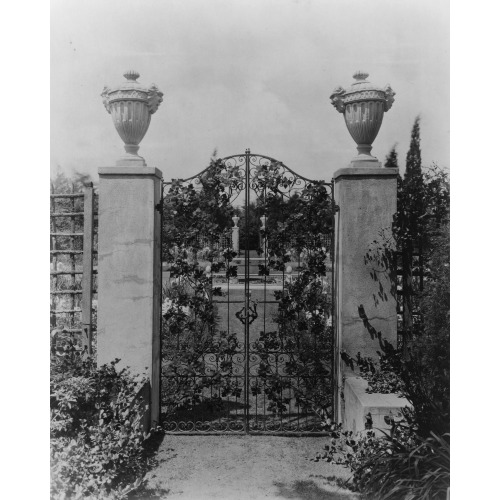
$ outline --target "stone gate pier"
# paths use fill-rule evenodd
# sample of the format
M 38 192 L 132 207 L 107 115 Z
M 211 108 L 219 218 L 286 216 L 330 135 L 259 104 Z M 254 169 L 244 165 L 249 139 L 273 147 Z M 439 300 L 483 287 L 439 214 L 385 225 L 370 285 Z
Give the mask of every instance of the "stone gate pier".
M 137 81 L 139 74 L 132 70 L 124 74 L 126 81 L 115 88 L 105 87 L 102 95 L 105 108 L 112 116 L 115 126 L 125 145 L 125 154 L 112 166 L 99 168 L 99 237 L 98 286 L 99 294 L 97 336 L 97 361 L 100 366 L 119 358 L 118 368 L 129 367 L 132 374 L 145 375 L 150 382 L 143 387 L 142 394 L 148 407 L 144 422 L 146 429 L 159 423 L 161 275 L 161 214 L 154 208 L 160 203 L 162 171 L 148 166 L 144 159 L 137 154 L 140 142 L 148 129 L 152 114 L 156 111 L 162 100 L 162 94 L 155 85 L 145 87 Z
M 340 350 L 354 357 L 359 353 L 377 359 L 378 341 L 372 339 L 368 330 L 369 325 L 394 345 L 397 341 L 397 303 L 395 290 L 389 272 L 376 273 L 375 280 L 371 266 L 365 263 L 365 255 L 374 243 L 381 240 L 381 231 L 390 230 L 397 207 L 397 168 L 384 168 L 379 160 L 371 154 L 372 144 L 378 133 L 385 113 L 392 107 L 395 93 L 388 84 L 382 89 L 367 81 L 369 74 L 359 71 L 354 74 L 355 81 L 349 88 L 337 87 L 331 95 L 332 104 L 344 117 L 348 130 L 357 144 L 358 155 L 354 157 L 347 167 L 336 170 L 333 177 L 335 182 L 335 199 L 340 208 L 336 222 L 336 328 Z M 368 413 L 379 415 L 382 427 L 386 425 L 383 421 L 383 416 L 397 411 L 403 401 L 394 399 L 372 397 L 367 400 L 365 390 L 367 384 L 344 366 L 340 368 L 339 381 L 345 376 L 345 415 L 339 413 L 338 418 L 350 430 L 359 430 Z

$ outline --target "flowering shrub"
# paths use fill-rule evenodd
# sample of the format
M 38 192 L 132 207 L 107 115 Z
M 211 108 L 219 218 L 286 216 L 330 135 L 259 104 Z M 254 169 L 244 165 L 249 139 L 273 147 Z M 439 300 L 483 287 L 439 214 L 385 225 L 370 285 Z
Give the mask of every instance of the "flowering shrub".
M 323 184 L 309 183 L 302 190 L 292 195 L 287 201 L 281 200 L 280 191 L 288 180 L 280 175 L 272 176 L 272 167 L 267 188 L 275 195 L 265 198 L 265 207 L 269 211 L 279 205 L 279 209 L 284 216 L 282 221 L 272 219 L 262 234 L 267 240 L 267 258 L 264 265 L 259 265 L 259 275 L 269 275 L 270 271 L 286 271 L 293 258 L 300 262 L 300 270 L 293 280 L 285 281 L 283 289 L 273 292 L 278 303 L 278 312 L 274 320 L 278 327 L 275 331 L 262 332 L 254 347 L 260 358 L 259 377 L 251 386 L 252 395 L 265 393 L 269 411 L 280 413 L 288 410 L 293 396 L 296 406 L 322 415 L 332 411 L 332 395 L 334 390 L 331 374 L 333 357 L 332 286 L 328 279 L 328 267 L 329 255 L 322 241 L 322 235 L 331 234 L 333 212 L 330 193 Z M 281 375 L 275 366 L 275 357 L 270 353 L 278 353 L 285 362 Z
M 316 252 L 310 251 L 306 266 L 294 281 L 285 283 L 283 291 L 274 291 L 278 304 L 278 312 L 274 320 L 279 328 L 274 331 L 262 332 L 254 347 L 260 358 L 259 375 L 261 382 L 255 380 L 251 388 L 252 394 L 256 395 L 265 392 L 269 410 L 277 413 L 286 411 L 292 398 L 283 396 L 290 388 L 298 406 L 320 413 L 330 410 L 333 390 L 330 374 L 332 358 L 331 344 L 333 340 L 332 322 L 329 314 L 331 307 L 331 301 L 325 292 L 326 288 L 321 276 L 326 270 L 324 262 L 327 256 L 319 247 Z M 284 370 L 287 376 L 282 376 L 273 368 L 274 358 L 269 353 L 282 352 L 286 358 Z
M 213 409 L 220 406 L 222 398 L 230 394 L 239 397 L 242 390 L 233 376 L 232 356 L 238 351 L 238 344 L 235 333 L 216 330 L 215 326 L 218 321 L 216 305 L 212 301 L 212 297 L 222 295 L 221 288 L 212 286 L 212 277 L 196 263 L 190 263 L 181 250 L 177 258 L 170 263 L 171 286 L 164 289 L 162 311 L 163 318 L 162 327 L 162 389 L 165 412 L 170 414 L 180 410 L 191 409 L 203 400 Z M 211 271 L 216 272 L 224 271 L 227 279 L 236 275 L 236 268 L 229 264 L 235 254 L 230 250 L 226 250 L 221 256 L 224 260 L 211 262 Z
M 211 249 L 209 247 L 205 247 L 197 252 L 197 259 L 203 261 L 209 261 L 211 258 L 213 253 Z
M 126 368 L 120 371 L 115 368 L 118 360 L 95 369 L 93 361 L 84 359 L 78 346 L 69 338 L 56 339 L 55 335 L 52 340 L 51 373 L 51 498 L 59 500 L 71 498 L 120 499 L 140 485 L 147 466 L 143 453 L 143 442 L 148 436 L 144 433 L 141 421 L 144 410 L 138 392 L 144 385 L 146 379 L 133 377 Z

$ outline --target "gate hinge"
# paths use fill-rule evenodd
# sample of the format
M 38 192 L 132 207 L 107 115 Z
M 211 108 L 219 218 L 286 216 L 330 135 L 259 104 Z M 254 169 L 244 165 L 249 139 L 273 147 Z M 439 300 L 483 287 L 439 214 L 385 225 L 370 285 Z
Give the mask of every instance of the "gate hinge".
M 335 204 L 333 208 L 334 213 L 336 213 L 340 211 L 340 207 L 339 206 Z
M 155 210 L 156 210 L 160 213 L 162 213 L 162 201 L 164 200 L 160 200 L 156 205 L 155 203 Z

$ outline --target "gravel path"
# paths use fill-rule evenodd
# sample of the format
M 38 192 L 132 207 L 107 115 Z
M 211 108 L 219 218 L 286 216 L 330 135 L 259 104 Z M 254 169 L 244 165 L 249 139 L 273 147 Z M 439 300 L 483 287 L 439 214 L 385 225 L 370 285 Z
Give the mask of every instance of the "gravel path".
M 348 478 L 348 469 L 321 461 L 313 462 L 308 459 L 322 449 L 328 438 L 259 436 L 180 436 L 166 435 L 160 444 L 157 455 L 158 466 L 148 474 L 148 492 L 135 498 L 199 500 L 211 499 L 224 500 L 295 499 L 310 500 L 341 500 L 358 498 L 351 493 L 334 486 L 332 476 Z

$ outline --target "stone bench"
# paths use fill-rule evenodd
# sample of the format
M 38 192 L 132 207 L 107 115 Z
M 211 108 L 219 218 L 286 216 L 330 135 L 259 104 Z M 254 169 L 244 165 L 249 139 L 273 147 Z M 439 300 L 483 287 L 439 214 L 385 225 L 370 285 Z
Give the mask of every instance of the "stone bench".
M 365 430 L 367 421 L 368 414 L 371 414 L 372 424 L 372 428 L 378 436 L 382 435 L 381 430 L 388 432 L 391 426 L 385 422 L 384 417 L 402 417 L 401 409 L 405 407 L 412 407 L 407 399 L 396 394 L 367 393 L 368 383 L 366 380 L 358 376 L 346 377 L 344 391 L 345 408 L 343 420 L 343 425 L 344 429 L 352 431 L 356 433 Z

